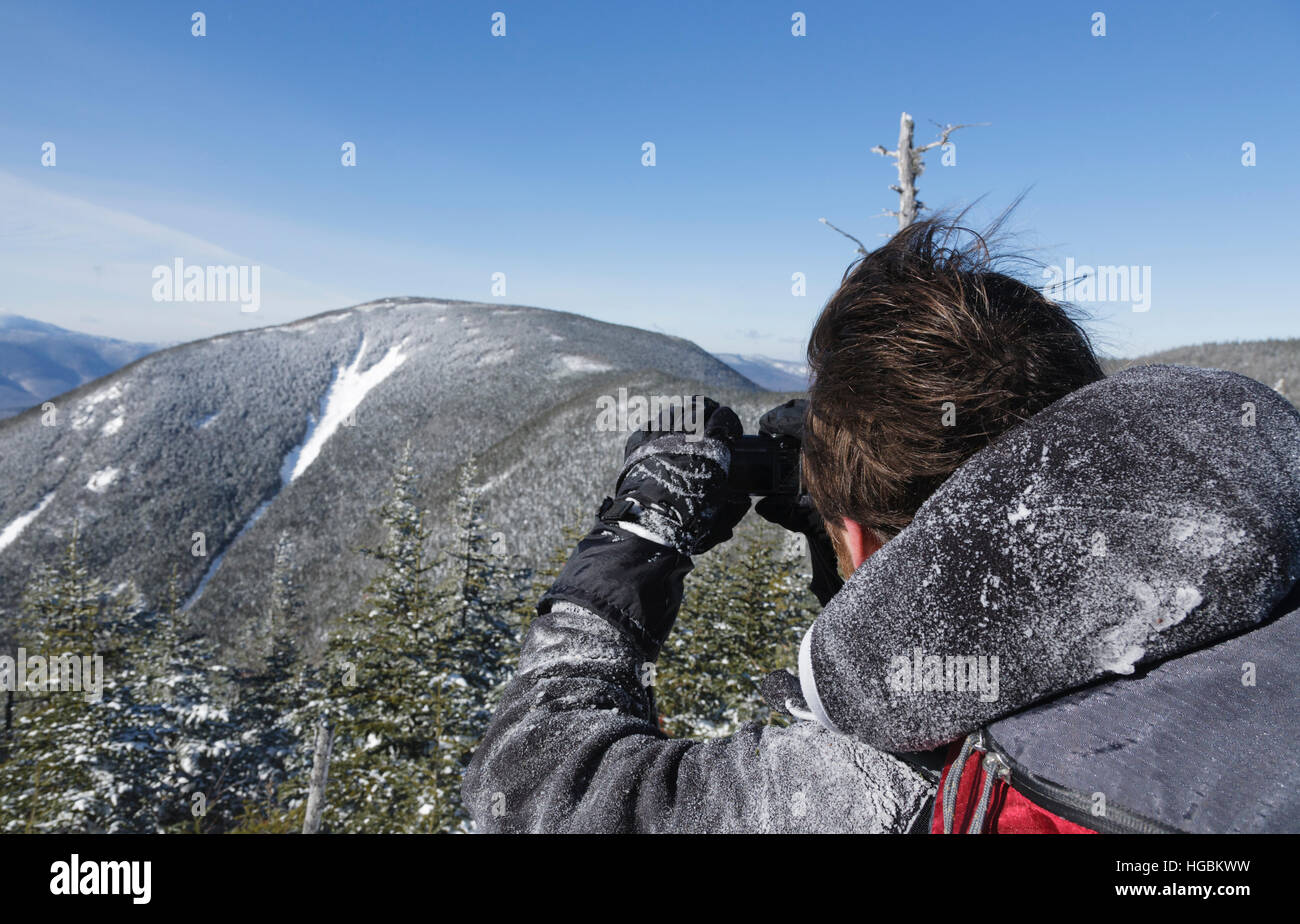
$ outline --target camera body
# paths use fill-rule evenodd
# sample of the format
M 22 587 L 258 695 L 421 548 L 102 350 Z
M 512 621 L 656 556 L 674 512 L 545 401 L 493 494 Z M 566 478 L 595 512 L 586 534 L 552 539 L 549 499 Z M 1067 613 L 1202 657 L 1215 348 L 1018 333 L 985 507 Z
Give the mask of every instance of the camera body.
M 741 436 L 731 443 L 731 461 L 728 485 L 738 493 L 760 496 L 781 495 L 797 495 L 801 492 L 800 441 L 791 437 L 761 434 Z

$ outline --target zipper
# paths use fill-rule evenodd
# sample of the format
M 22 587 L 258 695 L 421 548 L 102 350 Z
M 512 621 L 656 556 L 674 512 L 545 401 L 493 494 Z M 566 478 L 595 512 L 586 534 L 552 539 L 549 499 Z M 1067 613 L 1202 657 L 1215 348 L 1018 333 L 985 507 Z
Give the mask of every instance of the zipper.
M 1090 796 L 1033 774 L 1016 763 L 985 731 L 981 729 L 976 747 L 985 750 L 985 772 L 993 764 L 999 777 L 1039 806 L 1069 821 L 1102 833 L 1139 833 L 1143 834 L 1178 833 L 1177 829 L 1110 802 L 1106 802 L 1105 815 L 1092 815 L 1093 800 Z

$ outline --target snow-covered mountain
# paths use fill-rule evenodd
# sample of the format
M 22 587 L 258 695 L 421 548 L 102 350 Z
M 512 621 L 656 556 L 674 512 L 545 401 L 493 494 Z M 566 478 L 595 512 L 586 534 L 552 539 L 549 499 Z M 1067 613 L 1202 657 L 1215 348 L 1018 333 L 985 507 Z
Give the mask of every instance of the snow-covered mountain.
M 107 374 L 157 349 L 155 344 L 135 343 L 71 331 L 54 325 L 11 314 L 0 314 L 0 418 L 7 417 L 39 404 L 47 399 Z
M 716 353 L 717 358 L 755 383 L 768 390 L 778 392 L 805 392 L 808 385 L 809 370 L 806 363 L 786 360 L 779 360 L 760 355 L 723 353 Z
M 600 428 L 597 401 L 600 396 L 710 393 L 735 405 L 751 424 L 772 401 L 752 383 L 689 341 L 565 313 L 526 307 L 396 298 L 319 315 L 293 324 L 233 333 L 165 349 L 54 399 L 53 415 L 38 407 L 0 422 L 0 630 L 35 565 L 56 560 L 74 521 L 80 522 L 82 551 L 92 572 L 114 585 L 130 580 L 154 603 L 175 567 L 198 620 L 218 634 L 263 610 L 277 539 L 283 532 L 293 542 L 295 573 L 317 624 L 358 604 L 369 566 L 356 549 L 380 538 L 373 513 L 387 489 L 394 460 L 408 441 L 423 477 L 423 502 L 433 511 L 435 536 L 445 539 L 456 469 L 473 452 L 486 485 L 487 518 L 507 535 L 506 551 L 524 565 L 548 559 L 577 509 L 590 510 L 611 487 L 626 434 Z M 200 533 L 207 555 L 194 555 Z

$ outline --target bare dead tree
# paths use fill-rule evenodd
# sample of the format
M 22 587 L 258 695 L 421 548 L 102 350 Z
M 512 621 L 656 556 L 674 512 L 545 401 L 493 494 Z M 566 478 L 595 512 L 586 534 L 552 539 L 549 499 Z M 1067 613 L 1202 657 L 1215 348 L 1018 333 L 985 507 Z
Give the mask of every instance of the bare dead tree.
M 331 756 L 333 740 L 333 729 L 327 722 L 323 721 L 318 727 L 315 742 L 308 797 L 302 834 L 318 833 L 325 801 L 325 790 L 327 785 L 329 764 Z
M 900 194 L 900 206 L 896 212 L 887 210 L 885 214 L 895 215 L 898 219 L 899 230 L 905 228 L 916 220 L 917 213 L 926 206 L 917 199 L 916 179 L 924 172 L 924 153 L 936 147 L 941 147 L 948 143 L 949 136 L 956 130 L 973 125 L 985 125 L 989 123 L 970 123 L 941 126 L 940 138 L 918 148 L 913 145 L 914 122 L 909 113 L 903 112 L 901 116 L 898 146 L 895 150 L 887 150 L 881 145 L 874 146 L 871 150 L 878 155 L 895 158 L 899 181 L 897 185 L 891 185 L 891 189 Z
M 959 129 L 988 123 L 970 123 L 939 125 L 941 132 L 939 139 L 918 147 L 914 146 L 914 120 L 910 114 L 903 112 L 900 119 L 900 130 L 897 148 L 889 151 L 882 145 L 875 145 L 870 151 L 886 157 L 895 158 L 898 175 L 898 183 L 889 187 L 900 195 L 899 210 L 884 210 L 879 214 L 897 217 L 899 230 L 905 228 L 916 220 L 918 212 L 924 209 L 926 205 L 917 198 L 916 180 L 925 170 L 923 154 L 934 148 L 947 144 L 951 134 Z M 829 222 L 824 217 L 820 221 L 858 244 L 858 252 L 865 255 L 868 251 L 861 241 Z

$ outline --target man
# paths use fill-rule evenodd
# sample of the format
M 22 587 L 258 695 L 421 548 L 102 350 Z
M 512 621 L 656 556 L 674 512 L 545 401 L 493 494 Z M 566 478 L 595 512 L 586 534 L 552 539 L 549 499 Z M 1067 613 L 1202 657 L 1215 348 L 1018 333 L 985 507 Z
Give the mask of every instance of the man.
M 730 444 L 742 431 L 733 412 L 708 402 L 703 440 L 652 430 L 632 435 L 616 493 L 540 605 L 514 678 L 467 772 L 463 796 L 480 829 L 492 831 L 782 832 L 1284 830 L 1300 829 L 1300 801 L 1289 789 L 1297 768 L 1294 647 L 1300 639 L 1300 415 L 1279 396 L 1240 375 L 1151 366 L 1104 379 L 1085 335 L 1059 306 L 994 267 L 983 241 L 956 250 L 951 225 L 928 221 L 905 230 L 852 268 L 814 327 L 808 350 L 813 377 L 806 414 L 789 407 L 766 415 L 765 428 L 803 437 L 803 471 L 812 503 L 759 502 L 758 513 L 811 536 L 824 610 L 802 641 L 798 680 L 781 671 L 764 686 L 769 703 L 805 720 L 786 728 L 749 724 L 728 739 L 674 740 L 659 732 L 649 669 L 673 624 L 692 557 L 726 540 L 749 506 L 726 486 Z M 829 532 L 846 585 L 827 574 Z

